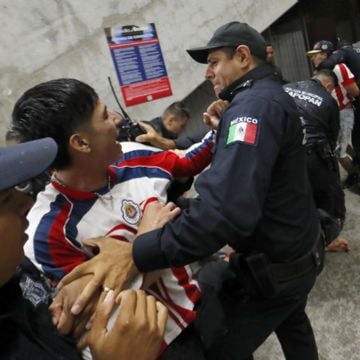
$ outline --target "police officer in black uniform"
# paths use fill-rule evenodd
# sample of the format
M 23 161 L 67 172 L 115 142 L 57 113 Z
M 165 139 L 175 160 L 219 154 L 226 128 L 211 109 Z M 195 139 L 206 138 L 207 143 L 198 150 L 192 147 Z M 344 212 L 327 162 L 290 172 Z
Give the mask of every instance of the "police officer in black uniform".
M 330 94 L 334 88 L 337 80 L 335 74 L 330 70 L 325 69 L 317 71 L 312 79 L 289 84 L 283 86 L 286 92 L 293 97 L 301 115 L 305 134 L 305 145 L 308 158 L 308 169 L 316 206 L 325 210 L 342 224 L 345 218 L 345 205 L 344 194 L 340 184 L 339 176 L 338 163 L 334 153 L 339 131 L 339 112 L 337 104 L 335 100 Z
M 326 44 L 329 49 L 329 54 L 328 58 L 323 61 L 317 66 L 317 70 L 326 69 L 332 70 L 336 64 L 345 63 L 350 70 L 354 76 L 358 86 L 360 87 L 360 53 L 355 49 L 349 43 L 345 42 L 342 44 L 340 44 L 340 49 L 334 50 L 334 45 L 330 42 L 325 40 L 321 40 L 314 45 L 313 49 L 319 48 L 320 50 L 322 44 Z M 353 101 L 355 118 L 353 131 L 352 132 L 352 144 L 355 150 L 356 156 L 353 160 L 356 165 L 360 166 L 360 99 L 357 98 Z
M 211 255 L 227 244 L 235 249 L 228 262 L 220 261 L 208 264 L 202 271 L 200 282 L 207 287 L 199 312 L 198 325 L 206 351 L 206 359 L 250 359 L 253 353 L 274 330 L 288 360 L 318 360 L 317 348 L 310 322 L 305 313 L 307 297 L 321 268 L 322 258 L 319 230 L 319 222 L 308 177 L 300 116 L 293 100 L 284 90 L 272 67 L 266 64 L 265 41 L 259 33 L 245 23 L 232 22 L 219 27 L 206 46 L 188 51 L 192 58 L 201 63 L 208 63 L 205 77 L 212 82 L 215 92 L 219 98 L 230 103 L 226 109 L 215 102 L 209 106 L 205 119 L 220 120 L 211 168 L 199 176 L 196 186 L 199 197 L 190 200 L 188 208 L 178 217 L 161 228 L 146 232 L 140 228 L 134 243 L 117 242 L 112 251 L 102 252 L 76 269 L 77 277 L 97 263 L 90 286 L 96 288 L 100 284 L 118 289 L 138 271 L 144 272 L 187 264 Z M 144 211 L 143 218 L 155 225 L 158 214 L 150 203 Z M 90 295 L 91 291 L 82 294 L 77 304 L 83 306 Z M 215 316 L 221 326 L 216 328 Z M 120 269 L 114 281 L 114 271 Z
M 332 70 L 336 64 L 345 63 L 350 70 L 354 75 L 356 79 L 358 84 L 360 84 L 360 55 L 350 44 L 346 44 L 342 45 L 338 50 L 334 50 L 334 45 L 330 41 L 322 40 L 314 45 L 313 49 L 320 48 L 322 44 L 327 43 L 329 50 L 329 55 L 327 59 L 322 62 L 317 66 L 317 70 L 326 69 Z
M 265 42 L 259 33 L 245 23 L 231 22 L 219 28 L 205 47 L 188 50 L 191 57 L 198 62 L 208 64 L 205 77 L 211 81 L 218 96 L 231 103 L 221 116 L 216 147 L 211 168 L 199 177 L 196 186 L 199 195 L 179 217 L 162 228 L 140 235 L 133 244 L 133 258 L 138 269 L 144 272 L 167 267 L 187 264 L 210 255 L 227 244 L 236 249 L 229 263 L 215 268 L 214 278 L 221 279 L 221 285 L 216 295 L 223 308 L 225 316 L 225 330 L 209 348 L 208 359 L 247 359 L 259 345 L 275 330 L 288 359 L 318 359 L 317 348 L 310 323 L 304 311 L 308 294 L 314 284 L 320 260 L 317 244 L 319 240 L 319 224 L 309 184 L 301 123 L 294 101 L 284 92 L 278 79 L 266 62 Z M 208 110 L 211 116 L 217 116 L 210 106 Z

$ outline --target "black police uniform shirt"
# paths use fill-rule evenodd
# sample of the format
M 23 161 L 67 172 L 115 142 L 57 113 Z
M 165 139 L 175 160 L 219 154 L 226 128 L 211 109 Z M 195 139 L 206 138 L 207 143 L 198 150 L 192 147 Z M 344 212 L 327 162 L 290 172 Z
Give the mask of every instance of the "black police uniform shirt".
M 360 83 L 360 54 L 351 47 L 345 47 L 347 48 L 342 48 L 335 51 L 325 60 L 318 65 L 316 69 L 328 69 L 332 70 L 336 64 L 345 63 L 350 70 L 353 74 L 358 84 Z
M 74 341 L 60 335 L 51 320 L 51 316 L 48 307 L 51 300 L 49 288 L 39 272 L 29 260 L 25 259 L 22 264 L 18 269 L 16 274 L 10 281 L 0 288 L 0 359 L 59 360 L 64 360 L 81 359 L 76 349 Z
M 302 118 L 302 122 L 305 130 L 304 134 L 306 143 L 313 143 L 319 140 L 327 140 L 334 151 L 339 131 L 339 112 L 337 104 L 334 98 L 329 94 L 318 79 L 310 79 L 308 80 L 288 84 L 284 86 L 284 90 L 294 99 Z
M 306 153 L 302 145 L 303 135 L 299 114 L 293 100 L 283 89 L 271 67 L 264 65 L 254 69 L 223 91 L 221 98 L 232 101 L 221 117 L 217 137 L 217 141 L 211 167 L 199 176 L 195 187 L 199 196 L 191 200 L 188 208 L 176 219 L 171 221 L 162 228 L 139 236 L 133 244 L 133 257 L 136 265 L 140 271 L 145 271 L 186 264 L 214 253 L 226 244 L 243 253 L 262 252 L 268 255 L 271 262 L 280 263 L 292 261 L 310 252 L 316 242 L 319 224 L 312 198 L 306 167 Z

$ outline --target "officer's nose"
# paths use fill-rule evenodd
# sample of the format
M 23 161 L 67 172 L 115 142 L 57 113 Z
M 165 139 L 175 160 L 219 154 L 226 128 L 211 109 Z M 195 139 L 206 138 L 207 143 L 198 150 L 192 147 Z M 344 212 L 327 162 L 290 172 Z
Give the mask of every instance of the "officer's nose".
M 205 71 L 205 78 L 206 80 L 210 80 L 214 77 L 214 73 L 213 72 L 210 68 L 210 65 L 207 65 L 207 67 Z

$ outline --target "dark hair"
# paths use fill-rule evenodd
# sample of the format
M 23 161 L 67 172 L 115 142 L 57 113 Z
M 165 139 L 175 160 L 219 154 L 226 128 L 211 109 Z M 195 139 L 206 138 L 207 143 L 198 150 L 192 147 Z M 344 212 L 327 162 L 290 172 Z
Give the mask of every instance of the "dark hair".
M 170 114 L 171 115 L 178 117 L 185 117 L 189 119 L 190 117 L 190 113 L 188 109 L 182 102 L 174 102 L 166 108 L 163 114 L 163 117 L 165 117 Z
M 254 63 L 256 66 L 260 66 L 263 65 L 268 64 L 265 59 L 260 58 L 256 56 L 252 55 Z
M 336 75 L 332 70 L 328 69 L 319 69 L 321 70 L 316 70 L 314 73 L 314 77 L 323 76 L 327 77 L 328 78 L 332 81 L 333 85 L 336 86 L 338 85 L 338 79 Z
M 237 47 L 233 47 L 228 46 L 220 48 L 220 50 L 224 52 L 229 59 L 233 58 L 235 54 Z
M 223 47 L 219 49 L 224 52 L 226 54 L 227 58 L 232 59 L 235 54 L 237 48 L 235 47 Z M 256 66 L 258 66 L 266 64 L 266 60 L 264 59 L 259 58 L 259 57 L 252 54 L 252 57 Z
M 12 129 L 10 129 L 6 132 L 5 137 L 6 142 L 10 142 L 12 141 L 16 143 L 18 143 L 22 142 L 22 139 L 19 133 L 16 131 Z
M 61 169 L 67 167 L 71 161 L 68 151 L 68 141 L 71 135 L 81 126 L 90 123 L 93 114 L 98 100 L 98 96 L 92 87 L 76 79 L 58 79 L 42 83 L 26 91 L 15 104 L 12 115 L 12 130 L 19 134 L 22 141 L 28 141 L 48 137 L 52 137 L 56 142 L 58 146 L 58 154 L 51 166 L 57 169 Z

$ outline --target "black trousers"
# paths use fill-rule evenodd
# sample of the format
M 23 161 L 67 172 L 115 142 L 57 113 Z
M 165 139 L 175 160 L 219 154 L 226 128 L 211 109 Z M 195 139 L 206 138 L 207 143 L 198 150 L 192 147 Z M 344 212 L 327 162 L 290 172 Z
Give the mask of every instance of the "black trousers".
M 312 187 L 314 200 L 317 208 L 323 209 L 335 218 L 339 219 L 343 222 L 345 218 L 346 209 L 345 206 L 345 198 L 337 172 L 329 167 L 325 160 L 320 158 L 318 154 L 314 151 L 307 155 L 307 164 L 310 182 Z
M 193 324 L 190 324 L 164 351 L 158 360 L 206 360 L 203 346 L 198 332 L 195 328 Z
M 266 339 L 271 333 L 275 331 L 287 360 L 318 360 L 317 349 L 311 325 L 305 311 L 307 296 L 315 281 L 316 271 L 311 271 L 301 277 L 279 285 L 277 294 L 269 299 L 254 299 L 250 297 L 234 295 L 228 289 L 224 289 L 223 285 L 229 276 L 228 264 L 222 261 L 218 261 L 208 264 L 200 271 L 198 279 L 202 292 L 203 308 L 199 309 L 199 315 L 197 325 L 206 345 L 206 359 L 213 360 L 232 360 L 251 359 L 253 353 Z

